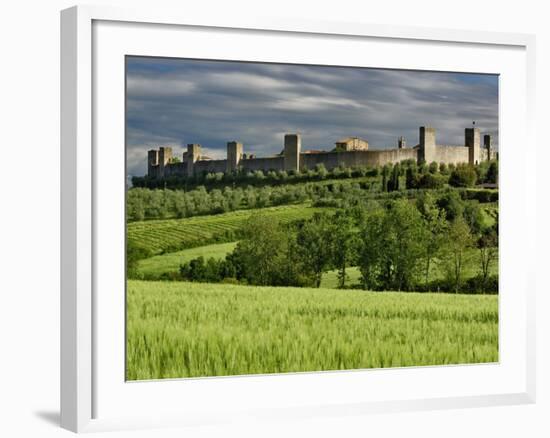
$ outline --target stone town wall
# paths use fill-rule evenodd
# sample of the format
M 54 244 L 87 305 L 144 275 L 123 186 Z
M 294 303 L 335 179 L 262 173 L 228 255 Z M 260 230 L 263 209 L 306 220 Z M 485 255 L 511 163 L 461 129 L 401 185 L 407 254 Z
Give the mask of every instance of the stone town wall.
M 267 171 L 274 170 L 276 171 L 284 169 L 284 156 L 277 156 L 275 157 L 253 158 L 244 159 L 239 162 L 239 167 L 247 171 L 251 171 L 262 170 Z
M 200 160 L 200 144 L 189 144 L 187 153 L 183 155 L 183 163 L 170 163 L 173 149 L 162 147 L 158 150 L 148 150 L 148 176 L 160 178 L 172 176 L 184 176 L 196 174 L 225 172 L 238 168 L 248 171 L 293 170 L 310 169 L 322 163 L 328 171 L 339 166 L 346 167 L 379 166 L 410 160 L 429 163 L 433 162 L 450 164 L 467 163 L 475 164 L 487 159 L 495 153 L 491 151 L 491 135 L 485 135 L 483 149 L 480 144 L 480 128 L 465 128 L 465 146 L 454 146 L 436 145 L 436 129 L 428 127 L 419 127 L 419 146 L 412 148 L 406 148 L 404 138 L 399 138 L 399 147 L 395 149 L 363 150 L 336 152 L 301 153 L 301 136 L 297 134 L 286 134 L 284 138 L 284 152 L 283 156 L 253 158 L 243 159 L 243 144 L 235 141 L 227 143 L 229 160 Z
M 395 163 L 409 159 L 417 160 L 418 153 L 418 149 L 390 149 L 388 150 L 374 150 L 339 152 L 332 152 L 309 154 L 301 154 L 300 159 L 300 164 L 302 168 L 313 168 L 318 164 L 323 164 L 328 171 L 338 166 L 347 167 L 375 166 Z
M 218 173 L 220 172 L 225 173 L 227 169 L 227 160 L 201 160 L 194 163 L 194 173 L 198 174 L 207 173 Z
M 166 177 L 177 176 L 182 176 L 187 174 L 187 164 L 183 162 L 178 162 L 180 163 L 170 163 L 165 166 L 164 171 L 164 176 Z
M 465 146 L 451 146 L 437 145 L 436 148 L 434 161 L 438 163 L 454 164 L 463 163 L 467 163 L 469 159 L 469 148 Z

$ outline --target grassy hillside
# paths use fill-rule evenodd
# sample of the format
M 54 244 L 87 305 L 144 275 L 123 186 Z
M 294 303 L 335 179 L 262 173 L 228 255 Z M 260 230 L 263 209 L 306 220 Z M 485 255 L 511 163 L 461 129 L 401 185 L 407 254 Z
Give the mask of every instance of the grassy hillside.
M 201 256 L 207 259 L 211 257 L 219 259 L 225 258 L 226 254 L 232 251 L 238 242 L 215 244 L 187 249 L 181 251 L 159 255 L 146 259 L 138 261 L 138 272 L 146 278 L 157 277 L 165 273 L 174 272 L 178 272 L 180 265 L 193 259 Z
M 226 233 L 238 230 L 247 219 L 252 215 L 262 214 L 285 223 L 300 219 L 310 218 L 316 211 L 321 211 L 321 208 L 313 208 L 306 204 L 290 205 L 251 210 L 242 210 L 218 215 L 202 216 L 180 219 L 158 220 L 132 222 L 127 224 L 127 235 L 129 242 L 137 246 L 141 246 L 155 254 L 159 254 L 165 251 L 171 252 L 178 249 L 193 247 L 197 246 L 218 236 L 222 236 Z
M 231 242 L 229 243 L 213 244 L 155 256 L 138 262 L 138 271 L 141 278 L 153 279 L 160 278 L 162 274 L 178 272 L 180 265 L 190 260 L 201 256 L 207 259 L 211 257 L 219 259 L 223 258 L 236 247 L 237 242 Z M 479 254 L 477 249 L 470 249 L 465 257 L 464 278 L 470 278 L 479 274 L 480 270 Z M 330 289 L 338 289 L 338 274 L 336 270 L 325 272 L 322 279 L 321 288 Z M 346 271 L 348 278 L 346 282 L 346 286 L 352 286 L 360 283 L 360 270 L 356 267 L 348 267 Z M 430 271 L 430 281 L 444 278 L 445 274 L 441 266 L 434 262 Z M 492 275 L 498 274 L 498 262 L 492 264 L 490 271 Z
M 471 249 L 467 251 L 464 262 L 464 269 L 463 274 L 465 280 L 480 274 L 480 270 L 479 249 Z M 324 273 L 321 284 L 322 288 L 334 289 L 338 288 L 338 272 L 335 270 Z M 345 284 L 349 286 L 359 284 L 361 275 L 358 267 L 350 267 L 345 270 L 348 278 Z M 443 267 L 434 260 L 430 270 L 429 281 L 445 278 L 445 273 Z M 498 260 L 491 264 L 489 271 L 491 275 L 498 275 Z
M 317 289 L 254 287 L 192 283 L 128 281 L 127 304 L 127 378 L 131 380 L 165 378 L 366 368 L 492 362 L 498 361 L 498 296 L 348 291 Z

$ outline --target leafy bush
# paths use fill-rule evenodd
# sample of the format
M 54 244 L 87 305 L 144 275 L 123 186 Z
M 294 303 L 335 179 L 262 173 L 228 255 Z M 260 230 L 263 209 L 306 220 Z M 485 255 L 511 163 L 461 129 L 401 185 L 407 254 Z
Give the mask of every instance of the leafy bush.
M 416 184 L 416 188 L 427 189 L 435 189 L 442 188 L 445 184 L 447 182 L 447 178 L 441 175 L 438 175 L 430 172 L 422 175 L 418 179 Z
M 460 195 L 463 200 L 476 200 L 481 203 L 485 203 L 498 202 L 499 198 L 499 194 L 498 190 L 482 189 L 467 189 L 459 191 Z
M 473 166 L 467 165 L 458 165 L 451 173 L 449 179 L 449 184 L 454 187 L 472 187 L 475 185 L 477 178 L 477 174 Z

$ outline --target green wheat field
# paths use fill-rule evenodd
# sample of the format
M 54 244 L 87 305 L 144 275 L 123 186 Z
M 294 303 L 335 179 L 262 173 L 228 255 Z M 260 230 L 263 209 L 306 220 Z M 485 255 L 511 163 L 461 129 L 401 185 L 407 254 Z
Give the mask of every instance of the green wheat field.
M 237 285 L 128 280 L 127 286 L 127 380 L 278 373 L 291 372 L 498 362 L 498 296 L 424 293 L 372 292 L 349 290 L 241 286 Z

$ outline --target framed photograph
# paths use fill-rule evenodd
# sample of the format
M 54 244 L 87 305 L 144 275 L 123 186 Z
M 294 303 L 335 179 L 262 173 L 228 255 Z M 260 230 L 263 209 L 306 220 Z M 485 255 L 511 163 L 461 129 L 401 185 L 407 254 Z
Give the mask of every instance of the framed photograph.
M 262 20 L 232 22 L 184 14 L 78 6 L 61 12 L 62 156 L 61 424 L 72 431 L 200 425 L 247 419 L 266 420 L 534 402 L 534 256 L 535 217 L 527 213 L 535 201 L 535 175 L 528 158 L 533 155 L 534 36 L 351 23 Z

